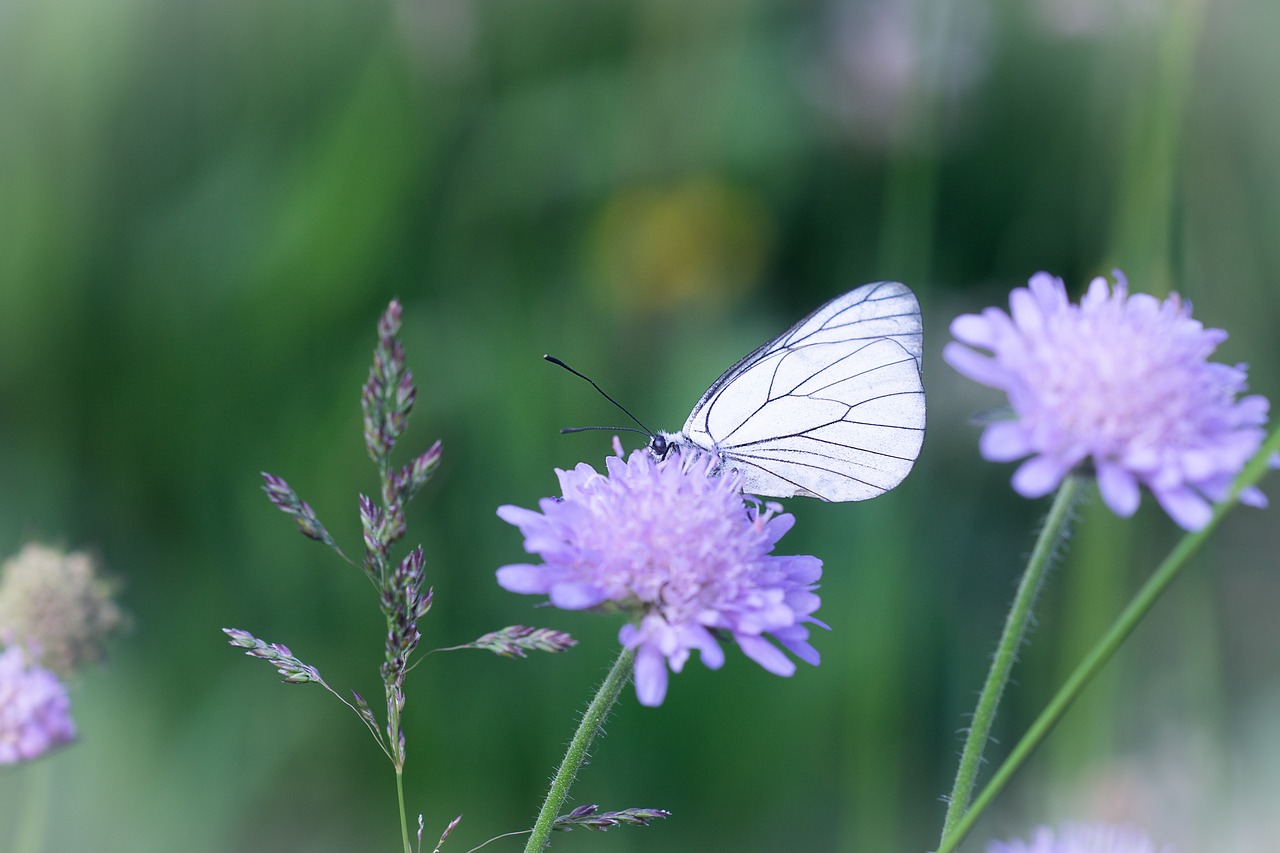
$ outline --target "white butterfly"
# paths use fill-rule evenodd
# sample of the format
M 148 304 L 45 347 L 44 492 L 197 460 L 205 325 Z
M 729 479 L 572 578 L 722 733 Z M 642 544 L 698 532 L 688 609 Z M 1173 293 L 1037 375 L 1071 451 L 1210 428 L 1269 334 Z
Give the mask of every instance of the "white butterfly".
M 680 433 L 660 433 L 652 437 L 649 450 L 660 460 L 673 449 L 696 448 L 716 455 L 721 467 L 739 470 L 745 493 L 775 497 L 807 496 L 836 502 L 871 499 L 896 486 L 910 471 L 923 443 L 926 406 L 921 378 L 922 326 L 918 302 L 909 287 L 893 281 L 863 285 L 829 301 L 777 338 L 749 354 L 719 377 L 698 401 Z

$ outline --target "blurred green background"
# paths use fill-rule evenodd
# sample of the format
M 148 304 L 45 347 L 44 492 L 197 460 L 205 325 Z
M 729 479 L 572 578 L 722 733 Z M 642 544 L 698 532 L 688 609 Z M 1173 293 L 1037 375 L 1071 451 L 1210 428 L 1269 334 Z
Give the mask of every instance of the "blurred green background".
M 220 627 L 235 626 L 289 646 L 337 687 L 376 696 L 383 627 L 367 583 L 272 509 L 257 487 L 263 469 L 287 478 L 341 541 L 357 548 L 356 493 L 377 488 L 360 437 L 359 393 L 385 302 L 403 299 L 408 360 L 422 387 L 405 453 L 444 439 L 442 470 L 410 510 L 409 541 L 424 543 L 437 603 L 423 627 L 425 647 L 452 645 L 514 621 L 562 628 L 582 641 L 571 653 L 514 663 L 478 652 L 431 656 L 409 678 L 407 800 L 432 839 L 452 816 L 465 815 L 446 851 L 529 825 L 565 742 L 615 651 L 615 620 L 542 609 L 495 586 L 494 569 L 522 559 L 519 534 L 493 512 L 556 492 L 552 467 L 603 461 L 609 434 L 559 436 L 558 427 L 621 421 L 587 386 L 539 360 L 550 351 L 591 374 L 655 428 L 674 429 L 722 368 L 829 297 L 869 280 L 898 278 L 915 288 L 925 309 L 930 429 L 917 470 L 896 492 L 859 506 L 789 501 L 799 521 L 779 550 L 824 558 L 822 665 L 779 680 L 733 652 L 719 673 L 691 662 L 660 709 L 643 709 L 626 693 L 574 792 L 577 803 L 669 808 L 675 817 L 651 828 L 556 836 L 554 850 L 914 851 L 933 849 L 964 726 L 1044 502 L 1016 500 L 1007 484 L 1013 467 L 981 463 L 971 414 L 1000 403 L 937 358 L 952 316 L 997 303 L 1038 268 L 1064 276 L 1077 294 L 1091 275 L 1122 266 L 1136 289 L 1191 296 L 1199 319 L 1232 332 L 1219 358 L 1250 363 L 1253 388 L 1275 399 L 1280 389 L 1280 52 L 1280 3 L 1200 0 L 939 0 L 632 0 L 359 0 L 0 0 L 0 546 L 11 554 L 30 538 L 95 551 L 123 582 L 134 629 L 114 643 L 112 660 L 73 685 L 81 742 L 36 767 L 0 771 L 0 850 L 35 771 L 51 776 L 47 851 L 396 851 L 393 773 L 354 717 L 317 688 L 288 687 L 226 646 Z M 1277 525 L 1269 512 L 1239 511 L 985 820 L 966 849 L 1064 817 L 1134 821 L 1185 851 L 1280 851 L 1280 653 Z M 1132 523 L 1090 509 L 1045 595 L 989 755 L 999 757 L 1178 534 L 1148 499 Z

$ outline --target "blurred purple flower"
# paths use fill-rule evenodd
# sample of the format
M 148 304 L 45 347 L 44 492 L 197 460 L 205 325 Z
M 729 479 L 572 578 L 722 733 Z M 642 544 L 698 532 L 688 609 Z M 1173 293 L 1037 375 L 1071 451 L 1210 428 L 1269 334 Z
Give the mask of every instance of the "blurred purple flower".
M 985 853 L 1171 853 L 1171 848 L 1156 846 L 1147 835 L 1134 828 L 1101 824 L 1093 825 L 1083 825 L 1068 823 L 1055 829 L 1045 826 L 1037 827 L 1029 841 L 990 842 Z
M 28 666 L 23 648 L 13 645 L 0 654 L 0 764 L 10 764 L 31 760 L 56 747 L 71 741 L 75 736 L 75 728 L 69 714 L 70 703 L 66 690 L 54 673 L 34 664 Z
M 861 144 L 889 150 L 917 146 L 925 140 L 930 147 L 948 147 L 971 126 L 972 96 L 992 71 L 996 30 L 989 0 L 966 0 L 955 5 L 954 14 L 938 15 L 937 4 L 924 0 L 829 0 L 816 49 L 805 53 L 804 84 L 817 107 L 834 121 L 836 127 Z
M 955 318 L 950 329 L 957 341 L 947 344 L 942 357 L 964 376 L 1007 392 L 1015 419 L 988 424 L 981 440 L 981 455 L 991 461 L 1009 461 L 1030 456 L 1013 475 L 1013 487 L 1026 498 L 1049 494 L 1071 470 L 1087 465 L 1095 474 L 1103 500 L 1118 515 L 1129 517 L 1140 503 L 1139 485 L 1146 485 L 1169 515 L 1188 531 L 1202 528 L 1213 514 L 1209 501 L 1225 499 L 1232 481 L 1262 443 L 1269 401 L 1258 395 L 1235 399 L 1246 387 L 1246 368 L 1207 361 L 1227 333 L 1207 328 L 1190 317 L 1190 307 L 1173 294 L 1162 302 L 1147 294 L 1128 294 L 1124 277 L 1117 270 L 1114 288 L 1103 277 L 1095 278 L 1078 306 L 1070 303 L 1062 280 L 1041 271 L 1010 295 L 1010 315 L 997 308 Z M 1241 495 L 1242 503 L 1265 507 L 1266 499 L 1258 489 L 1249 487 Z M 978 353 L 964 344 L 992 351 L 992 358 Z
M 571 471 L 557 471 L 564 497 L 540 500 L 540 512 L 509 505 L 498 508 L 498 516 L 522 530 L 526 551 L 542 556 L 544 563 L 507 565 L 497 571 L 499 584 L 512 592 L 548 595 L 555 606 L 573 610 L 593 608 L 627 611 L 637 618 L 619 631 L 620 643 L 637 650 L 634 681 L 641 704 L 659 706 L 667 692 L 667 666 L 679 673 L 694 648 L 709 668 L 718 669 L 725 659 L 715 631 L 730 634 L 746 655 L 774 674 L 790 676 L 796 665 L 763 636 L 767 633 L 804 662 L 819 664 L 819 653 L 809 644 L 807 622 L 827 627 L 811 616 L 821 602 L 813 591 L 821 573 L 821 561 L 811 556 L 774 556 L 769 552 L 795 521 L 777 505 L 742 496 L 736 474 L 710 476 L 712 458 L 701 454 L 673 454 L 656 463 L 647 451 L 637 451 L 624 461 L 619 454 L 606 460 L 607 476 L 583 463 Z

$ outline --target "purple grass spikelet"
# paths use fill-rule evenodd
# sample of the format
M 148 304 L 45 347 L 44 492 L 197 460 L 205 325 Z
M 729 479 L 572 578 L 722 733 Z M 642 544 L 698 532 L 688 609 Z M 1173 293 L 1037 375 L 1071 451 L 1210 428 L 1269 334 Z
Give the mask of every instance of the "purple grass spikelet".
M 408 662 L 420 639 L 416 623 L 430 605 L 431 592 L 424 597 L 421 593 L 425 561 L 420 545 L 398 563 L 397 567 L 381 593 L 380 602 L 389 627 L 386 645 L 386 662 L 382 665 L 384 683 L 400 685 L 408 666 Z
M 393 542 L 391 531 L 387 526 L 383 509 L 370 498 L 362 494 L 359 498 L 359 509 L 362 531 L 362 536 L 366 554 L 364 564 L 365 571 L 372 578 L 379 582 L 383 568 L 387 563 L 390 547 Z
M 556 817 L 552 827 L 553 831 L 569 832 L 576 828 L 583 828 L 593 831 L 604 831 L 621 825 L 636 826 L 647 826 L 651 821 L 670 817 L 671 812 L 660 809 L 633 808 L 616 811 L 599 813 L 597 804 L 585 804 L 574 808 L 569 814 Z
M 448 824 L 442 833 L 437 844 L 431 853 L 439 853 L 442 848 L 445 841 L 459 825 L 462 819 L 462 815 L 458 815 Z M 419 817 L 419 845 L 423 829 L 423 820 L 421 814 Z
M 388 496 L 388 502 L 402 506 L 412 499 L 433 474 L 439 463 L 441 455 L 441 442 L 437 441 L 429 450 L 415 458 L 409 465 L 403 467 L 393 475 L 390 481 L 392 494 Z
M 273 504 L 286 514 L 293 518 L 300 532 L 306 537 L 324 543 L 341 555 L 341 550 L 327 530 L 319 520 L 311 506 L 300 499 L 294 491 L 284 479 L 263 471 L 261 475 L 264 481 L 262 488 Z
M 526 658 L 528 651 L 536 651 L 554 653 L 565 651 L 578 643 L 569 634 L 552 629 L 531 627 L 520 625 L 511 625 L 497 631 L 487 633 L 469 643 L 438 650 L 439 651 L 452 651 L 466 649 L 486 650 L 507 658 Z
M 378 321 L 378 339 L 367 381 L 360 388 L 365 446 L 378 471 L 377 497 L 359 495 L 359 512 L 364 558 L 359 564 L 378 593 L 378 604 L 386 622 L 385 653 L 380 669 L 387 715 L 384 726 L 379 723 L 368 702 L 356 692 L 350 702 L 325 683 L 316 669 L 298 660 L 285 645 L 267 643 L 240 629 L 224 629 L 232 645 L 273 664 L 288 683 L 319 683 L 360 718 L 399 773 L 404 769 L 406 749 L 402 720 L 405 704 L 404 682 L 411 665 L 410 660 L 421 639 L 418 624 L 431 608 L 434 592 L 423 587 L 425 559 L 420 545 L 398 562 L 392 556 L 394 545 L 407 534 L 403 508 L 439 466 L 442 445 L 438 441 L 403 467 L 392 468 L 390 455 L 406 428 L 417 394 L 412 372 L 406 368 L 404 348 L 398 338 L 401 325 L 401 304 L 393 299 Z M 264 490 L 275 505 L 293 518 L 304 535 L 324 542 L 343 555 L 314 512 L 282 478 L 264 473 Z
M 370 730 L 376 730 L 377 726 L 376 719 L 366 700 L 357 691 L 352 691 L 354 706 L 360 718 Z
M 295 657 L 286 645 L 267 643 L 240 629 L 225 628 L 221 629 L 230 637 L 229 643 L 236 647 L 246 649 L 246 655 L 265 660 L 274 665 L 285 683 L 301 684 L 306 683 L 325 683 L 314 667 L 305 664 Z
M 362 390 L 361 398 L 366 446 L 371 458 L 381 469 L 385 469 L 392 449 L 404 430 L 417 393 L 412 374 L 406 367 L 403 347 L 398 338 L 401 322 L 401 304 L 393 299 L 379 321 L 379 337 L 368 379 Z
M 979 443 L 983 458 L 994 461 L 1024 460 L 1013 476 L 1013 488 L 1026 498 L 1047 495 L 1073 470 L 1093 473 L 1105 504 L 1120 516 L 1131 516 L 1140 503 L 1140 486 L 1146 486 L 1175 522 L 1189 531 L 1205 527 L 1212 515 L 1211 503 L 1225 499 L 1236 476 L 1262 444 L 1269 403 L 1262 395 L 1238 396 L 1246 390 L 1246 367 L 1208 361 L 1227 332 L 1207 328 L 1190 317 L 1190 306 L 1174 294 L 1161 301 L 1148 294 L 1129 294 L 1124 276 L 1117 271 L 1115 284 L 1095 277 L 1078 305 L 1070 303 L 1062 280 L 1041 271 L 1011 293 L 1009 314 L 997 308 L 955 318 L 943 358 L 962 375 L 1006 392 L 1014 417 L 988 424 Z M 1265 506 L 1266 498 L 1252 486 L 1239 495 L 1245 505 Z

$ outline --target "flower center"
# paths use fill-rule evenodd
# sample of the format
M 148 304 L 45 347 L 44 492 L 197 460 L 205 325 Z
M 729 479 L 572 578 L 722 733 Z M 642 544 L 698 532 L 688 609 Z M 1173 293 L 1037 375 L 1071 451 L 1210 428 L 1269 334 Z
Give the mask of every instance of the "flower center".
M 1062 441 L 1087 453 L 1119 454 L 1147 447 L 1186 446 L 1200 431 L 1200 422 L 1221 396 L 1212 385 L 1199 359 L 1199 340 L 1187 333 L 1184 317 L 1166 314 L 1135 318 L 1113 303 L 1097 313 L 1084 314 L 1077 310 L 1046 331 L 1043 337 L 1029 341 L 1028 358 L 1022 369 L 1029 404 L 1019 412 L 1040 420 L 1037 431 L 1055 430 Z

